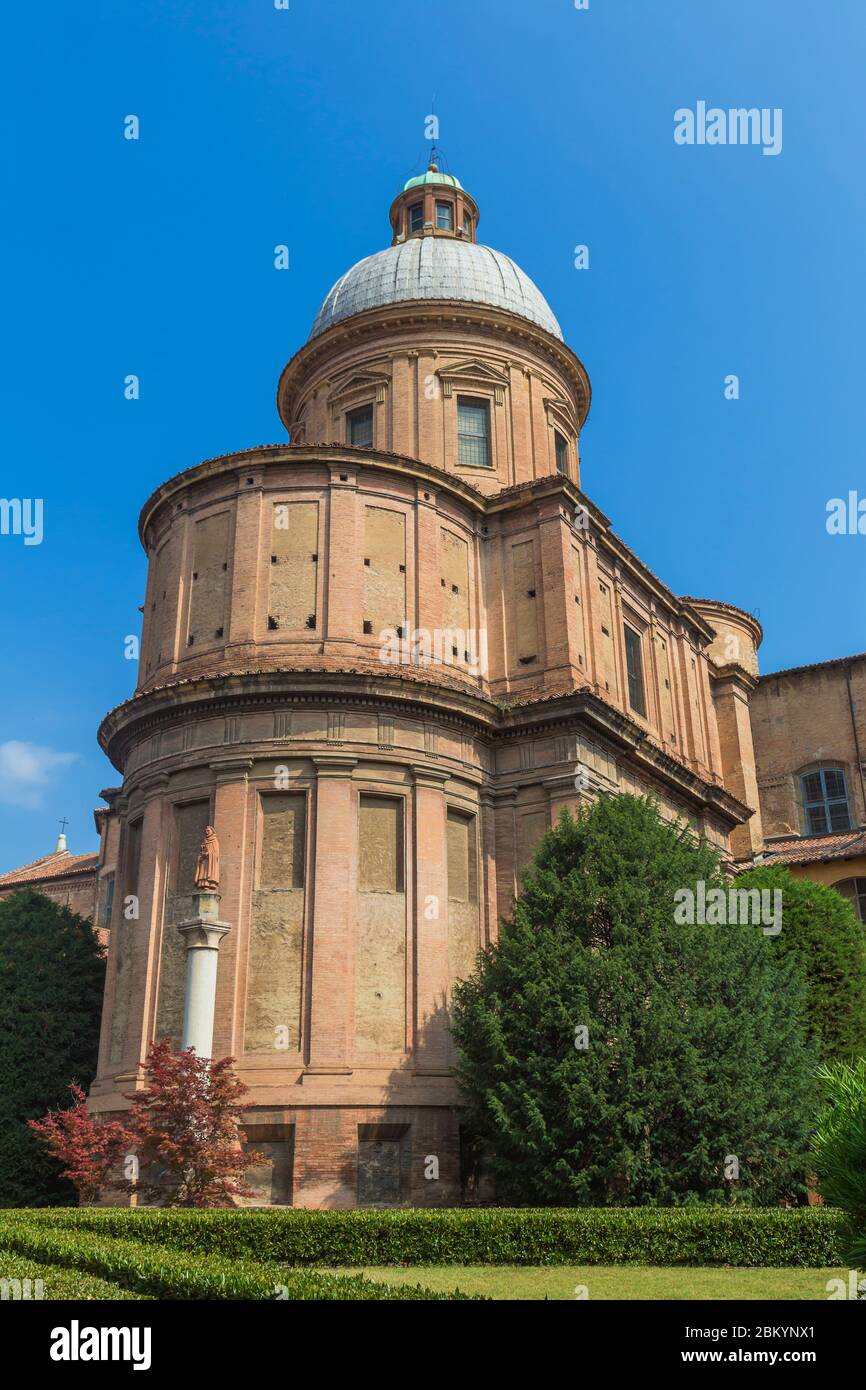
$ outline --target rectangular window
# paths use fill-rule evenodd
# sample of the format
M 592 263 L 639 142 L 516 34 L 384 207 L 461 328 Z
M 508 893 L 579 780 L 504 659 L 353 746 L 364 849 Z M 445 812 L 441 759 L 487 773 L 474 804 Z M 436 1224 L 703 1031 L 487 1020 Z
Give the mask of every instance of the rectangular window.
M 436 202 L 436 225 L 437 229 L 453 231 L 453 205 L 449 202 Z
M 103 881 L 103 892 L 102 907 L 100 919 L 100 926 L 105 930 L 110 929 L 113 904 L 114 888 L 114 875 L 106 877 Z
M 555 430 L 555 448 L 556 466 L 557 470 L 560 474 L 567 475 L 568 471 L 568 443 L 564 436 Z
M 801 777 L 801 783 L 807 833 L 818 835 L 851 829 L 849 806 L 844 772 L 840 769 L 821 769 Z
M 347 413 L 347 442 L 352 445 L 363 447 L 373 447 L 373 409 L 372 404 Z
M 409 228 L 410 232 L 415 232 L 422 229 L 424 217 L 423 212 L 423 204 L 419 202 L 411 206 L 409 210 Z
M 470 213 L 464 211 L 463 218 L 463 230 L 465 235 L 470 236 L 472 228 Z
M 489 436 L 489 410 L 488 403 L 481 399 L 466 397 L 458 397 L 458 464 L 463 465 L 490 466 Z
M 641 641 L 639 635 L 628 626 L 624 625 L 627 677 L 628 681 L 629 703 L 632 709 L 640 715 L 645 716 L 646 712 L 642 660 Z

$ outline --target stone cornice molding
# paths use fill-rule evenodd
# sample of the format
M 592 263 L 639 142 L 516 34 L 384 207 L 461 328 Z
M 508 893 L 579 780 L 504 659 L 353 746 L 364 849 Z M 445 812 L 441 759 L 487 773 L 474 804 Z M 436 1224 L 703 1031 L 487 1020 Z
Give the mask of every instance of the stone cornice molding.
M 601 734 L 618 750 L 626 752 L 636 764 L 672 785 L 685 799 L 712 809 L 735 825 L 749 819 L 753 811 L 718 783 L 702 776 L 656 744 L 629 716 L 587 689 L 563 692 L 547 699 L 508 707 L 477 696 L 464 695 L 441 686 L 422 687 L 393 677 L 373 677 L 348 673 L 282 671 L 185 682 L 135 698 L 108 714 L 99 729 L 100 744 L 121 772 L 130 743 L 161 727 L 230 708 L 269 709 L 282 702 L 328 704 L 400 711 L 409 717 L 428 719 L 432 716 L 492 743 L 517 739 L 531 733 L 574 731 L 575 720 Z M 328 761 L 332 755 L 314 754 L 300 746 L 295 752 Z M 181 755 L 188 760 L 190 750 Z
M 286 427 L 295 413 L 295 401 L 309 379 L 320 366 L 347 346 L 369 338 L 381 345 L 382 336 L 390 330 L 416 332 L 419 326 L 427 327 L 441 325 L 478 330 L 496 337 L 526 342 L 533 350 L 553 362 L 571 384 L 579 405 L 579 422 L 581 427 L 589 413 L 591 390 L 588 374 L 580 359 L 565 343 L 529 320 L 500 308 L 470 301 L 414 300 L 400 301 L 368 310 L 336 323 L 303 345 L 289 361 L 280 376 L 277 392 L 277 409 Z

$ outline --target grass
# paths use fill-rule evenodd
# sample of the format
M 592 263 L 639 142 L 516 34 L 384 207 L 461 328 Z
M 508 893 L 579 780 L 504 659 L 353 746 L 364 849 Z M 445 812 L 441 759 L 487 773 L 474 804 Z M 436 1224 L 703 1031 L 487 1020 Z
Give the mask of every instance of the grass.
M 420 1249 L 403 1240 L 412 1263 L 397 1265 L 402 1242 L 375 1238 L 390 1233 L 370 1219 L 353 1223 L 366 1238 L 343 1252 L 346 1222 L 336 1223 L 325 1213 L 289 1220 L 272 1217 L 254 1221 L 245 1213 L 136 1213 L 101 1210 L 54 1209 L 0 1211 L 0 1280 L 42 1280 L 44 1300 L 182 1299 L 397 1300 L 468 1298 L 528 1301 L 603 1300 L 776 1301 L 827 1300 L 829 1279 L 847 1279 L 847 1271 L 833 1266 L 838 1253 L 826 1239 L 802 1243 L 813 1228 L 790 1222 L 795 1239 L 779 1249 L 780 1264 L 768 1267 L 774 1244 L 743 1242 L 740 1221 L 728 1221 L 721 1232 L 739 1240 L 722 1242 L 717 1263 L 687 1245 L 678 1247 L 669 1230 L 659 1252 L 643 1256 L 639 1241 L 624 1241 L 636 1263 L 614 1263 L 620 1253 L 598 1248 L 599 1262 L 592 1265 L 591 1218 L 578 1246 L 569 1259 L 567 1239 L 557 1246 L 551 1234 L 532 1245 L 533 1217 L 513 1233 L 510 1249 L 480 1241 L 462 1251 L 466 1264 L 458 1263 L 459 1242 L 432 1241 L 439 1227 L 432 1218 L 421 1223 Z M 689 1252 L 695 1264 L 673 1263 Z M 723 1262 L 731 1253 L 743 1261 L 736 1265 Z M 530 1238 L 525 1246 L 516 1238 L 522 1233 Z M 781 1264 L 794 1255 L 801 1263 Z
M 404 1267 L 369 1267 L 354 1272 L 392 1284 L 421 1281 L 430 1290 L 481 1294 L 495 1300 L 576 1300 L 576 1289 L 586 1289 L 591 1300 L 690 1300 L 701 1301 L 748 1300 L 827 1300 L 827 1280 L 840 1277 L 847 1280 L 847 1269 L 608 1266 L 473 1266 L 456 1268 L 452 1265 Z

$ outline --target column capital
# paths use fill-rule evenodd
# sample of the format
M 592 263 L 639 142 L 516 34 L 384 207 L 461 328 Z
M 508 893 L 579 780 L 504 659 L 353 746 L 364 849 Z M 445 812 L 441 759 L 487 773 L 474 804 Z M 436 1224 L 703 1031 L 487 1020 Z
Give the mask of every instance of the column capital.
M 416 765 L 411 770 L 413 780 L 416 786 L 422 786 L 434 789 L 443 790 L 450 778 L 450 773 L 442 769 Z
M 251 757 L 228 757 L 213 761 L 209 765 L 211 770 L 214 774 L 217 784 L 224 782 L 246 781 L 254 761 Z
M 168 788 L 170 780 L 169 774 L 165 772 L 157 772 L 142 777 L 136 788 L 145 799 L 159 795 Z
M 331 755 L 323 754 L 317 754 L 312 757 L 312 761 L 315 767 L 319 778 L 349 778 L 358 761 L 356 757 L 335 754 Z
M 231 929 L 230 924 L 211 918 L 198 917 L 179 923 L 177 929 L 184 939 L 187 951 L 203 949 L 212 950 L 218 950 L 221 940 Z

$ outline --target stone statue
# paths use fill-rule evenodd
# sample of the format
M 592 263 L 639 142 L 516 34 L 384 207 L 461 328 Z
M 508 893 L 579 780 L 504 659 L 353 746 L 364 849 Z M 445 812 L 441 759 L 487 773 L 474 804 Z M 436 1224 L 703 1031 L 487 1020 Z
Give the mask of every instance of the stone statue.
M 219 842 L 214 827 L 210 825 L 206 827 L 197 863 L 194 882 L 197 890 L 207 892 L 216 892 L 219 886 L 220 862 Z

